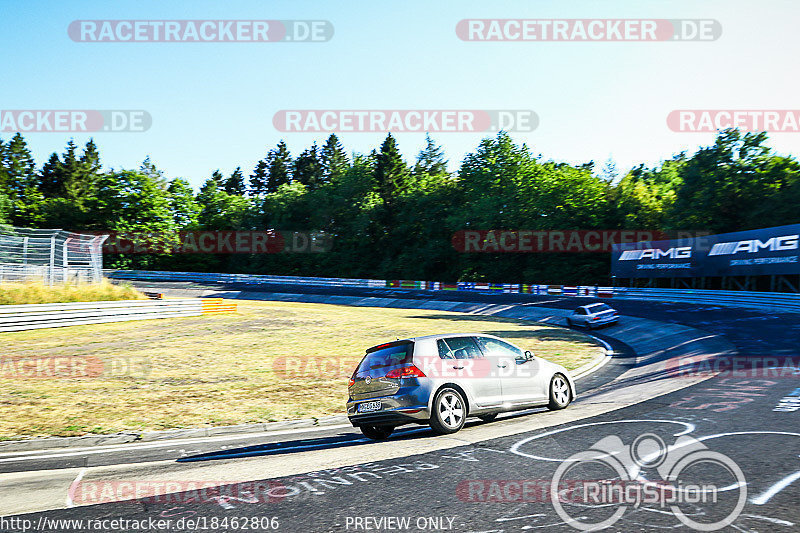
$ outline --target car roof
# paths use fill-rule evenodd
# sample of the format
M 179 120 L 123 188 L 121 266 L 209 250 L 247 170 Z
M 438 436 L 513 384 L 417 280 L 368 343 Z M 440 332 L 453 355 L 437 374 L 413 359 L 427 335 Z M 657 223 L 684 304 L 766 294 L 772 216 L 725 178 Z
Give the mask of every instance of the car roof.
M 607 306 L 608 305 L 602 302 L 596 302 L 594 303 L 581 306 L 586 309 L 593 307 L 605 305 Z
M 482 337 L 498 339 L 500 338 L 493 335 L 481 333 L 451 333 L 449 334 L 440 334 L 430 335 L 415 337 L 408 339 L 415 342 L 417 341 L 433 339 L 442 339 L 458 337 Z

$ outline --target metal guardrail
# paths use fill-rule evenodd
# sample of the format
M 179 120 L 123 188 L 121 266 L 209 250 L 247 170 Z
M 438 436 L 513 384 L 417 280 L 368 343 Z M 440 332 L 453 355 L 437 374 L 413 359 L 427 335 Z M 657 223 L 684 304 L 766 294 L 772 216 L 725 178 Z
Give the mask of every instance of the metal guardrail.
M 425 281 L 323 278 L 259 275 L 152 271 L 108 270 L 105 275 L 112 278 L 149 281 L 190 281 L 212 283 L 241 283 L 248 284 L 279 283 L 339 287 L 383 287 L 402 290 L 449 290 L 483 292 L 520 293 L 560 296 L 573 296 L 595 298 L 639 299 L 750 308 L 769 311 L 800 312 L 800 294 L 766 292 L 639 288 L 526 284 L 501 284 L 481 282 L 460 282 L 451 284 Z
M 779 311 L 800 312 L 800 294 L 792 293 L 759 292 L 747 291 L 728 291 L 685 289 L 627 288 L 616 287 L 614 291 L 614 297 L 620 299 L 642 299 L 675 302 L 740 307 L 771 311 Z
M 0 332 L 18 331 L 45 328 L 136 320 L 191 316 L 203 315 L 203 299 L 177 299 L 155 301 L 147 300 L 133 300 L 46 304 L 10 305 L 0 306 Z
M 155 271 L 111 270 L 105 270 L 103 274 L 110 278 L 149 281 L 180 281 L 218 283 L 233 283 L 252 284 L 275 283 L 287 283 L 323 286 L 379 287 L 386 287 L 386 280 L 335 278 L 326 278 L 283 276 L 239 274 L 183 272 Z

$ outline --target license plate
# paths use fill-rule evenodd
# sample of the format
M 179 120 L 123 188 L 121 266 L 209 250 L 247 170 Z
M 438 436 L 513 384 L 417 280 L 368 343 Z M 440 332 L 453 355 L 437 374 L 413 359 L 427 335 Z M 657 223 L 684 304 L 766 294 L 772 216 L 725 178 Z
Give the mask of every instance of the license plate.
M 382 406 L 381 401 L 375 401 L 371 402 L 367 402 L 359 404 L 357 408 L 357 412 L 362 413 L 376 411 L 381 410 Z

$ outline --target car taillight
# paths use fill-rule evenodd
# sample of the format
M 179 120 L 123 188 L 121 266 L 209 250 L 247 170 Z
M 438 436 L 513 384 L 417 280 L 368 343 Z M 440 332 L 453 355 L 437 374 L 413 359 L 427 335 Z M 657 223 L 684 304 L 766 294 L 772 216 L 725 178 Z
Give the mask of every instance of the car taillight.
M 596 316 L 591 319 L 593 320 L 598 320 L 601 318 L 598 316 Z
M 418 377 L 426 377 L 424 373 L 414 365 L 410 365 L 405 367 L 399 368 L 389 371 L 386 375 L 387 378 L 395 378 Z

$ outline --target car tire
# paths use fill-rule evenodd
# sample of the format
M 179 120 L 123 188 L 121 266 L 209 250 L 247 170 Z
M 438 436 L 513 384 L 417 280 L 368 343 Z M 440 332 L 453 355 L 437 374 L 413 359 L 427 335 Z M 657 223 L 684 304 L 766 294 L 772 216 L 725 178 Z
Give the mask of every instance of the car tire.
M 494 421 L 497 417 L 499 413 L 490 413 L 492 414 L 487 414 L 478 416 L 478 418 L 484 422 L 490 422 Z
M 390 426 L 377 426 L 368 425 L 359 427 L 363 435 L 373 440 L 386 440 L 393 432 L 394 428 Z
M 574 327 L 574 324 L 570 317 L 566 319 L 566 320 L 568 327 Z
M 431 417 L 429 422 L 430 426 L 436 434 L 442 435 L 455 433 L 463 427 L 467 416 L 467 408 L 466 403 L 463 397 L 457 390 L 448 387 L 440 390 L 436 395 L 433 401 Z
M 548 409 L 553 410 L 557 410 L 564 409 L 570 402 L 571 393 L 569 383 L 565 376 L 561 374 L 555 374 L 551 380 L 550 387 Z

